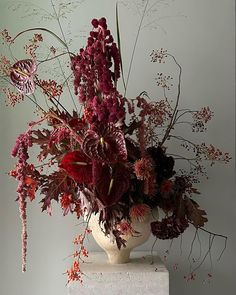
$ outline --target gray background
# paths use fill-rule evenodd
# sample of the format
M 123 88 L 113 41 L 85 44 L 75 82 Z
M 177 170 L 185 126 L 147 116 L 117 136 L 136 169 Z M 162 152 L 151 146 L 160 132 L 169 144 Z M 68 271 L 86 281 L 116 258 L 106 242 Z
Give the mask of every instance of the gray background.
M 204 294 L 215 295 L 225 294 L 230 295 L 235 293 L 236 241 L 235 232 L 235 219 L 236 215 L 234 155 L 235 151 L 235 80 L 235 50 L 234 46 L 235 28 L 235 4 L 233 0 L 176 0 L 174 1 L 158 1 L 156 15 L 150 14 L 144 24 L 151 23 L 141 31 L 131 75 L 128 93 L 129 97 L 135 96 L 143 90 L 148 90 L 154 97 L 159 95 L 160 91 L 155 84 L 154 77 L 159 70 L 157 64 L 150 64 L 149 59 L 150 50 L 163 47 L 176 56 L 183 68 L 181 104 L 194 109 L 207 104 L 213 109 L 215 116 L 209 126 L 207 135 L 200 136 L 201 140 L 212 143 L 230 153 L 233 159 L 229 165 L 217 164 L 209 171 L 209 179 L 197 187 L 203 193 L 196 199 L 208 213 L 209 220 L 208 229 L 228 236 L 227 248 L 220 262 L 217 262 L 217 258 L 224 245 L 223 240 L 216 238 L 212 252 L 213 266 L 213 278 L 210 284 L 205 281 L 207 273 L 211 271 L 209 258 L 198 272 L 195 282 L 186 283 L 183 277 L 189 269 L 187 258 L 195 229 L 190 229 L 184 234 L 182 244 L 182 256 L 180 249 L 180 239 L 173 242 L 166 264 L 170 272 L 170 295 Z M 0 218 L 0 294 L 5 295 L 61 295 L 66 294 L 66 277 L 62 275 L 71 260 L 65 259 L 72 251 L 72 241 L 75 235 L 79 231 L 78 222 L 70 215 L 63 217 L 58 206 L 54 205 L 52 217 L 42 213 L 37 200 L 28 205 L 28 229 L 29 233 L 28 250 L 28 272 L 21 274 L 21 227 L 15 193 L 16 183 L 6 175 L 14 163 L 10 156 L 10 151 L 17 135 L 26 129 L 26 122 L 34 118 L 31 104 L 27 101 L 13 108 L 5 106 L 3 97 L 1 97 L 1 122 L 0 127 L 1 155 L 0 164 L 1 176 L 0 183 L 1 193 Z M 115 0 L 85 0 L 63 23 L 66 32 L 71 30 L 74 37 L 71 48 L 75 51 L 85 44 L 85 37 L 90 28 L 89 22 L 94 17 L 106 16 L 113 32 L 115 32 Z M 22 18 L 28 8 L 25 2 L 15 0 L 14 4 L 23 3 L 23 8 L 15 12 L 7 8 L 12 2 L 0 0 L 0 28 L 8 28 L 13 35 L 27 27 L 46 26 L 60 34 L 55 21 L 43 21 L 37 16 Z M 123 47 L 123 56 L 126 73 L 136 32 L 139 17 L 131 1 L 123 1 L 126 6 L 122 5 L 120 9 L 121 35 Z M 170 243 L 158 242 L 156 248 L 162 259 Z M 51 10 L 50 2 L 45 0 L 37 1 L 30 1 L 47 10 Z M 18 42 L 15 48 L 15 54 L 19 59 L 25 58 Z M 208 240 L 207 235 L 201 235 L 202 250 L 207 250 Z M 98 250 L 95 243 L 91 237 L 88 242 L 88 250 Z M 150 250 L 154 240 L 151 240 L 139 249 Z M 165 69 L 175 73 L 174 64 L 167 63 Z M 178 262 L 178 270 L 174 271 L 172 266 Z M 198 257 L 198 245 L 193 250 Z M 48 39 L 48 45 L 55 44 Z

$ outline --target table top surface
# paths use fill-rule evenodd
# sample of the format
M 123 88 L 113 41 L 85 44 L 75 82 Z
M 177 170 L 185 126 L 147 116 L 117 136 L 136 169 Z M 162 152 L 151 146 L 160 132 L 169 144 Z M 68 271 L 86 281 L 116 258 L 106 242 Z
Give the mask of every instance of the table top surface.
M 154 253 L 152 256 L 150 251 L 146 252 L 142 251 L 135 251 L 131 252 L 131 256 L 130 262 L 123 264 L 110 264 L 105 253 L 103 252 L 89 252 L 89 256 L 86 260 L 86 262 L 81 265 L 83 272 L 88 273 L 118 273 L 123 272 L 132 273 L 143 272 L 141 273 L 155 272 L 168 273 L 167 269 L 159 257 Z

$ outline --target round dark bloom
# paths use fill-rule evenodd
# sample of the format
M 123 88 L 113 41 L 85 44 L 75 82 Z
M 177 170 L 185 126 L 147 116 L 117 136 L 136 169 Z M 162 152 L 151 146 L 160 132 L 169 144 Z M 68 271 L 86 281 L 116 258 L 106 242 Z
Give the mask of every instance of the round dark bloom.
M 159 147 L 151 147 L 147 149 L 148 154 L 151 156 L 154 161 L 155 165 L 155 170 L 157 177 L 157 183 L 160 184 L 164 179 L 168 179 L 174 175 L 175 173 L 174 169 L 173 171 L 174 165 L 174 161 L 173 157 L 169 156 L 167 156 L 162 148 L 158 146 Z
M 156 221 L 151 223 L 151 230 L 154 236 L 158 238 L 159 239 L 164 239 L 162 240 L 176 238 L 185 231 L 188 226 L 188 221 L 184 218 L 179 218 L 172 215 L 172 216 L 164 218 L 160 221 Z

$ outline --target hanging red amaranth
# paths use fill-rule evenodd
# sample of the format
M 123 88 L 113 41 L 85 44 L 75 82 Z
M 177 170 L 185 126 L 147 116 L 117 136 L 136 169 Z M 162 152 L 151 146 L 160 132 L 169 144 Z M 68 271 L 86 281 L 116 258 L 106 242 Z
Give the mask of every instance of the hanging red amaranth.
M 26 210 L 27 202 L 26 200 L 28 196 L 29 192 L 27 170 L 28 166 L 27 159 L 29 158 L 28 153 L 28 148 L 33 145 L 30 140 L 31 130 L 30 128 L 26 133 L 20 135 L 17 139 L 12 151 L 12 156 L 18 158 L 18 162 L 16 166 L 15 176 L 18 181 L 18 185 L 17 189 L 19 206 L 20 216 L 22 224 L 22 271 L 25 272 L 26 270 L 26 264 L 27 242 L 27 217 Z M 30 198 L 33 196 L 31 194 Z

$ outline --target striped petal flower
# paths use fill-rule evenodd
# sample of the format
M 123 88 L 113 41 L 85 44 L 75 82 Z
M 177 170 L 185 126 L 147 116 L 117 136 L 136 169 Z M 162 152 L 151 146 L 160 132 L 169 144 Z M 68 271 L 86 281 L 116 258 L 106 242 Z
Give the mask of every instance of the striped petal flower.
M 35 90 L 35 85 L 33 79 L 33 75 L 35 74 L 37 67 L 35 61 L 31 59 L 27 59 L 25 60 L 21 60 L 15 63 L 12 67 L 10 74 L 10 78 L 13 84 L 18 90 L 18 91 L 24 95 L 28 95 L 32 94 Z
M 91 158 L 100 162 L 109 163 L 115 163 L 119 161 L 123 161 L 127 159 L 127 151 L 123 132 L 119 129 L 112 126 L 107 129 L 102 135 L 93 130 L 88 130 L 85 135 L 82 147 L 85 154 L 86 154 Z

